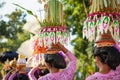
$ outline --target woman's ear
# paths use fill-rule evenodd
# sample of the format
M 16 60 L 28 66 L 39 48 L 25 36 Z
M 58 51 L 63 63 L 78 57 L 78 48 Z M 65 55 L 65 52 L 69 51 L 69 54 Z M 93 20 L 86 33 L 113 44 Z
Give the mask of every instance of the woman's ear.
M 45 62 L 46 67 L 49 69 L 51 67 L 50 64 Z
M 94 61 L 97 62 L 99 62 L 100 61 L 98 57 L 96 55 Z

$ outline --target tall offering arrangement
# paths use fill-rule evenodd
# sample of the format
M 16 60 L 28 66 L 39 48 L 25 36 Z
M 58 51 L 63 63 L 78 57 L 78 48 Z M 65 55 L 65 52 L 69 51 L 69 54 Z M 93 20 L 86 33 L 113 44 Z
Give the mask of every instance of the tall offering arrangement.
M 84 23 L 83 32 L 83 38 L 87 38 L 90 41 L 95 41 L 97 36 L 101 35 L 108 34 L 112 35 L 112 37 L 115 41 L 119 41 L 120 39 L 120 9 L 119 7 L 120 3 L 119 3 L 120 1 L 118 0 L 91 0 L 90 12 L 89 13 L 87 16 L 87 18 Z
M 41 64 L 44 66 L 41 68 L 45 68 L 44 59 L 44 54 L 54 54 L 59 51 L 60 51 L 59 47 L 57 45 L 58 42 L 62 44 L 67 44 L 69 37 L 69 33 L 64 23 L 64 19 L 63 15 L 64 17 L 62 1 L 58 0 L 39 0 L 39 1 L 43 6 L 44 4 L 44 10 L 40 10 L 40 13 L 43 13 L 39 15 L 42 16 L 42 17 L 38 18 L 38 16 L 34 15 L 33 12 L 17 4 L 13 3 L 15 5 L 26 11 L 27 11 L 27 13 L 34 16 L 35 17 L 36 17 L 37 22 L 41 23 L 40 24 L 40 28 L 42 29 L 36 31 L 39 31 L 39 33 L 35 32 L 34 40 L 32 44 L 33 44 L 33 54 L 28 60 L 26 63 L 26 66 L 29 67 L 33 67 L 39 64 Z M 44 17 L 44 19 L 42 19 L 43 15 Z
M 52 45 L 50 44 L 55 44 L 59 42 L 63 44 L 67 44 L 68 39 L 69 35 L 68 31 L 64 23 L 63 14 L 63 6 L 61 1 L 59 0 L 44 0 L 40 2 L 43 3 L 44 3 L 45 19 L 44 18 L 41 22 L 40 20 L 40 24 L 42 28 L 39 33 L 39 44 L 41 47 L 44 41 L 44 47 L 47 48 L 48 48 Z
M 40 18 L 40 21 L 39 21 L 41 28 L 34 41 L 33 48 L 33 55 L 31 59 L 29 59 L 28 63 L 31 62 L 32 62 L 32 66 L 36 66 L 36 65 L 40 64 L 44 65 L 42 66 L 45 67 L 44 62 L 44 54 L 54 54 L 59 51 L 60 51 L 60 50 L 57 45 L 58 42 L 62 44 L 67 44 L 68 39 L 69 37 L 69 33 L 64 23 L 63 14 L 63 6 L 61 1 L 57 0 L 45 0 L 41 1 L 41 0 L 39 2 L 44 5 L 44 10 L 39 10 L 42 11 L 44 11 L 45 18 L 43 19 Z M 43 16 L 43 14 L 40 15 Z M 41 13 L 43 12 L 39 12 Z

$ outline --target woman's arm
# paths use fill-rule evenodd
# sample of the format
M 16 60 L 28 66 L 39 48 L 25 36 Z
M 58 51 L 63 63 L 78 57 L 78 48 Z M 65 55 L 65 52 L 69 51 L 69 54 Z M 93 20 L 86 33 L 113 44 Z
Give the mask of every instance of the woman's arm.
M 19 71 L 20 70 L 14 70 L 10 72 L 12 73 L 11 74 L 8 79 L 9 80 L 13 80 L 15 76 L 16 76 Z
M 62 45 L 59 43 L 58 44 L 59 48 L 65 53 L 69 60 L 69 62 L 66 69 L 64 71 L 65 75 L 67 75 L 67 77 L 71 80 L 73 77 L 76 70 L 76 57 L 68 50 Z
M 9 77 L 11 72 L 8 72 L 3 78 L 2 80 L 8 80 Z
M 68 67 L 67 65 L 66 71 L 70 72 L 71 74 L 75 73 L 76 69 L 76 59 L 74 55 L 73 55 L 69 50 L 66 54 L 69 60 Z
M 13 80 L 17 73 L 15 71 L 13 74 L 12 73 L 8 79 L 9 80 Z
M 35 71 L 39 68 L 37 67 L 33 67 L 35 68 L 32 68 L 28 74 L 30 80 L 37 80 L 35 76 L 34 75 Z
M 71 62 L 75 62 L 76 64 L 76 58 L 69 50 L 59 43 L 56 45 L 58 45 L 60 49 L 64 52 L 70 61 Z
M 64 70 L 63 74 L 67 76 L 65 77 L 69 79 L 67 80 L 72 80 L 74 76 L 76 69 L 76 59 L 74 55 L 73 55 L 69 50 L 66 54 L 69 59 L 69 62 L 66 69 Z

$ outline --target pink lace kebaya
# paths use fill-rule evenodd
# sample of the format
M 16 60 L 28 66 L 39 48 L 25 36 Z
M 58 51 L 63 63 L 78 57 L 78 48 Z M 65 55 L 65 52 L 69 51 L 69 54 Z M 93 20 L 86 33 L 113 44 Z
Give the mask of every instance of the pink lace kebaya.
M 103 46 L 105 47 L 100 47 L 96 48 L 93 54 L 95 59 L 96 64 L 99 69 L 99 72 L 96 72 L 96 73 L 92 75 L 85 79 L 88 80 L 120 80 L 120 54 L 119 49 L 114 46 Z
M 46 75 L 39 78 L 38 80 L 72 80 L 75 72 L 76 70 L 76 59 L 73 54 L 69 51 L 65 54 L 68 56 L 70 62 L 68 63 L 67 68 L 62 71 L 55 73 L 49 73 Z M 36 68 L 38 67 L 34 68 L 30 71 L 28 75 L 29 75 L 30 80 L 37 80 L 34 75 L 34 72 L 38 69 Z
M 110 73 L 105 74 L 99 73 L 101 72 L 96 72 L 96 73 L 92 75 L 85 79 L 88 80 L 120 80 L 120 65 L 119 65 L 116 70 L 112 70 L 108 72 Z

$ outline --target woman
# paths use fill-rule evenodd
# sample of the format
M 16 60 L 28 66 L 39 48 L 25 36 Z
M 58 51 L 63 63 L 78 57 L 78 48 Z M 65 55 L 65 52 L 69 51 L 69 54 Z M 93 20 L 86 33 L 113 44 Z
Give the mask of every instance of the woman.
M 16 62 L 17 64 L 16 59 L 12 60 L 8 63 L 7 61 L 8 68 L 9 66 L 9 71 L 8 69 L 6 75 L 4 75 L 2 80 L 8 80 L 12 73 L 13 72 L 16 70 Z M 5 65 L 6 67 L 6 64 Z
M 94 52 L 93 57 L 94 55 L 96 65 L 99 69 L 99 72 L 97 72 L 94 74 L 88 77 L 86 80 L 120 80 L 120 53 L 118 49 L 116 47 L 112 46 L 105 46 L 103 47 L 97 47 Z
M 69 51 L 62 45 L 59 43 L 57 45 L 66 55 L 69 59 L 70 61 L 66 69 L 64 69 L 66 66 L 66 61 L 65 63 L 64 55 L 60 52 L 58 52 L 54 54 L 55 53 L 51 54 L 45 54 L 44 59 L 45 57 L 45 64 L 48 69 L 50 73 L 49 73 L 46 75 L 39 78 L 38 80 L 72 80 L 73 77 L 76 69 L 76 59 L 73 54 Z M 34 68 L 30 71 L 28 75 L 29 75 L 30 80 L 37 80 L 34 75 L 34 72 L 39 68 L 37 67 Z M 63 69 L 65 70 L 61 70 L 63 71 L 60 70 Z

